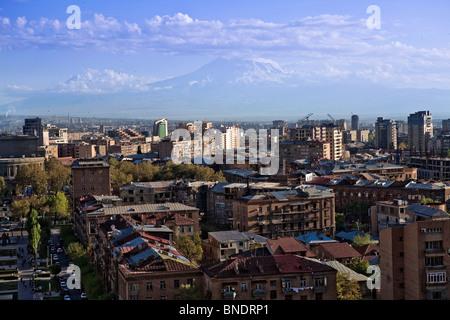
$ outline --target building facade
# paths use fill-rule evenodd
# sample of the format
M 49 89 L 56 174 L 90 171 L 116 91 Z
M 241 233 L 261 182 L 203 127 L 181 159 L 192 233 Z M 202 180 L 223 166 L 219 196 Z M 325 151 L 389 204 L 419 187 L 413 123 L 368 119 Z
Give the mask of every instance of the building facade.
M 294 190 L 288 191 L 272 192 L 251 196 L 245 196 L 239 199 L 233 200 L 233 228 L 242 232 L 247 231 L 272 239 L 279 237 L 291 237 L 314 231 L 334 234 L 335 229 L 334 225 L 335 213 L 334 195 L 330 189 L 307 185 L 304 185 Z
M 446 219 L 418 221 L 407 225 L 389 228 L 380 232 L 380 254 L 381 300 L 448 300 L 450 296 L 449 268 L 450 264 L 450 219 Z

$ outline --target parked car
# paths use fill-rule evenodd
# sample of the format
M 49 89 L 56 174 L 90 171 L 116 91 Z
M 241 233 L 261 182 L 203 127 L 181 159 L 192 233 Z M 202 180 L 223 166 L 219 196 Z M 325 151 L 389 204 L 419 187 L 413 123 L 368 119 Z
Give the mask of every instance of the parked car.
M 64 300 L 71 300 L 69 295 L 65 295 L 64 298 Z
M 81 299 L 87 299 L 87 296 L 85 292 L 82 292 L 81 295 Z

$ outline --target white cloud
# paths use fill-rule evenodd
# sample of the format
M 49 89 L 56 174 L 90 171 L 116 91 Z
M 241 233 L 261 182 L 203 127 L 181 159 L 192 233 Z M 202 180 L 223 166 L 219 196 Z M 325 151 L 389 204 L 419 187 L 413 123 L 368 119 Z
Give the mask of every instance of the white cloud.
M 364 19 L 355 19 L 350 16 L 325 14 L 316 16 L 310 16 L 284 23 L 275 23 L 257 19 L 234 20 L 227 22 L 215 20 L 200 20 L 183 13 L 152 17 L 142 23 L 123 21 L 97 13 L 90 19 L 83 19 L 80 30 L 69 30 L 62 20 L 43 18 L 29 22 L 25 16 L 14 19 L 0 16 L 0 51 L 35 49 L 41 48 L 58 50 L 67 49 L 129 53 L 146 51 L 159 52 L 166 54 L 198 54 L 212 56 L 261 56 L 279 59 L 290 60 L 293 66 L 297 65 L 297 73 L 306 76 L 336 77 L 340 78 L 354 76 L 361 77 L 375 81 L 390 81 L 394 83 L 401 81 L 406 85 L 412 85 L 411 79 L 442 87 L 450 72 L 450 50 L 443 48 L 422 48 L 397 40 L 395 35 L 384 29 L 378 31 L 370 30 L 366 27 Z M 94 90 L 92 86 L 80 80 L 66 85 L 65 89 Z M 109 79 L 110 87 L 120 86 L 120 80 L 115 76 L 102 70 L 102 76 Z M 136 79 L 130 79 L 130 88 L 136 85 Z M 93 86 L 99 91 L 106 88 Z M 426 80 L 419 80 L 421 73 Z M 300 62 L 303 58 L 307 63 Z
M 109 93 L 125 91 L 132 91 L 136 92 L 149 90 L 147 85 L 160 79 L 145 77 L 140 77 L 121 72 L 119 72 L 109 69 L 99 70 L 90 68 L 83 71 L 83 73 L 72 76 L 69 80 L 60 83 L 51 91 L 64 92 L 73 92 L 96 93 Z

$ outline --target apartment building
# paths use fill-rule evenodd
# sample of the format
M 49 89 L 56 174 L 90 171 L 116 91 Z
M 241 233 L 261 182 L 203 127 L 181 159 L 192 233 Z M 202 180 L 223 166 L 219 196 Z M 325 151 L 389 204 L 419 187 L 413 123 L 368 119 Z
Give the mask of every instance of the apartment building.
M 191 236 L 200 231 L 199 224 L 200 217 L 198 208 L 187 206 L 179 203 L 149 204 L 121 205 L 106 205 L 93 201 L 81 201 L 77 204 L 74 216 L 74 228 L 80 239 L 84 240 L 90 245 L 96 241 L 94 239 L 98 231 L 99 224 L 117 215 L 129 216 L 134 220 L 133 224 L 142 226 L 149 225 L 165 225 L 173 231 L 175 238 L 184 235 Z
M 74 200 L 80 197 L 88 195 L 111 195 L 110 169 L 110 165 L 104 161 L 96 159 L 87 159 L 85 160 L 78 160 L 73 162 L 71 166 L 72 199 Z
M 439 181 L 450 181 L 450 158 L 430 157 L 411 157 L 409 163 L 410 166 L 417 169 L 417 175 L 418 179 L 424 180 Z
M 208 232 L 208 238 L 204 240 L 202 244 L 204 255 L 204 259 L 207 261 L 219 261 L 221 262 L 231 258 L 231 256 L 263 246 L 265 246 L 267 239 L 261 236 L 247 232 L 241 232 L 237 230 L 232 230 L 228 231 L 224 231 Z
M 299 159 L 317 160 L 326 159 L 331 159 L 331 150 L 329 142 L 313 141 L 284 141 L 279 143 L 280 158 L 288 162 L 292 162 Z
M 289 141 L 319 141 L 329 143 L 330 157 L 331 160 L 341 160 L 344 154 L 343 139 L 342 129 L 339 127 L 331 124 L 331 125 L 318 126 L 314 126 L 306 125 L 302 127 L 298 128 L 289 128 Z
M 415 113 L 408 116 L 408 148 L 413 151 L 426 151 L 428 146 L 428 142 L 431 137 L 433 137 L 433 129 L 432 116 L 430 111 L 420 111 Z
M 279 237 L 296 236 L 312 231 L 323 232 L 334 234 L 335 227 L 334 222 L 335 212 L 334 195 L 330 189 L 317 186 L 306 185 L 302 185 L 293 190 L 269 192 L 255 195 L 246 196 L 233 200 L 233 228 L 243 232 L 248 231 L 271 239 L 275 239 Z
M 271 255 L 269 256 L 260 256 L 240 257 L 222 262 L 202 266 L 204 295 L 213 300 L 225 301 L 231 300 L 335 300 L 337 296 L 336 285 L 336 275 L 337 271 L 333 268 L 322 263 L 294 255 Z
M 364 203 L 370 206 L 375 204 L 378 201 L 392 201 L 395 199 L 401 199 L 406 200 L 410 203 L 419 202 L 424 199 L 429 198 L 441 202 L 448 202 L 450 199 L 450 186 L 444 183 L 419 183 L 411 181 L 370 180 L 365 180 L 361 179 L 356 181 L 342 178 L 328 178 L 320 177 L 308 183 L 314 185 L 320 185 L 332 189 L 335 196 L 335 202 L 337 210 L 342 210 L 345 205 L 350 205 L 356 202 Z
M 195 283 L 201 285 L 201 270 L 180 253 L 175 247 L 173 241 L 144 233 L 128 223 L 121 217 L 115 217 L 100 224 L 93 251 L 96 271 L 105 281 L 108 292 L 113 292 L 119 300 L 174 300 L 180 297 L 180 292 L 183 285 Z
M 397 149 L 397 125 L 395 120 L 385 119 L 382 117 L 378 117 L 375 126 L 375 144 L 376 148 L 380 148 L 382 149 L 389 150 Z
M 380 257 L 381 299 L 386 300 L 448 300 L 450 296 L 450 280 L 449 276 L 450 256 L 450 218 L 441 217 L 437 219 L 430 218 L 399 226 L 388 228 L 380 232 Z

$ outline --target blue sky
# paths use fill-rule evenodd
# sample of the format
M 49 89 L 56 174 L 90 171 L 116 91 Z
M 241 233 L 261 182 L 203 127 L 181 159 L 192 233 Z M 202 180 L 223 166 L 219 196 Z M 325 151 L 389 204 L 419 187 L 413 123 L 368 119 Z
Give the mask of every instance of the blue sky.
M 266 59 L 280 65 L 289 72 L 297 74 L 306 81 L 353 81 L 360 79 L 399 88 L 427 88 L 450 89 L 450 3 L 446 1 L 385 1 L 265 0 L 229 1 L 197 0 L 86 1 L 76 0 L 3 0 L 0 4 L 0 105 L 24 97 L 30 92 L 51 91 L 90 92 L 128 89 L 145 90 L 146 84 L 193 71 L 217 57 L 234 57 Z M 69 30 L 66 26 L 67 15 L 66 10 L 69 5 L 78 5 L 81 10 L 81 29 Z M 381 15 L 381 28 L 370 30 L 365 24 L 370 15 L 366 11 L 369 5 L 378 5 Z

